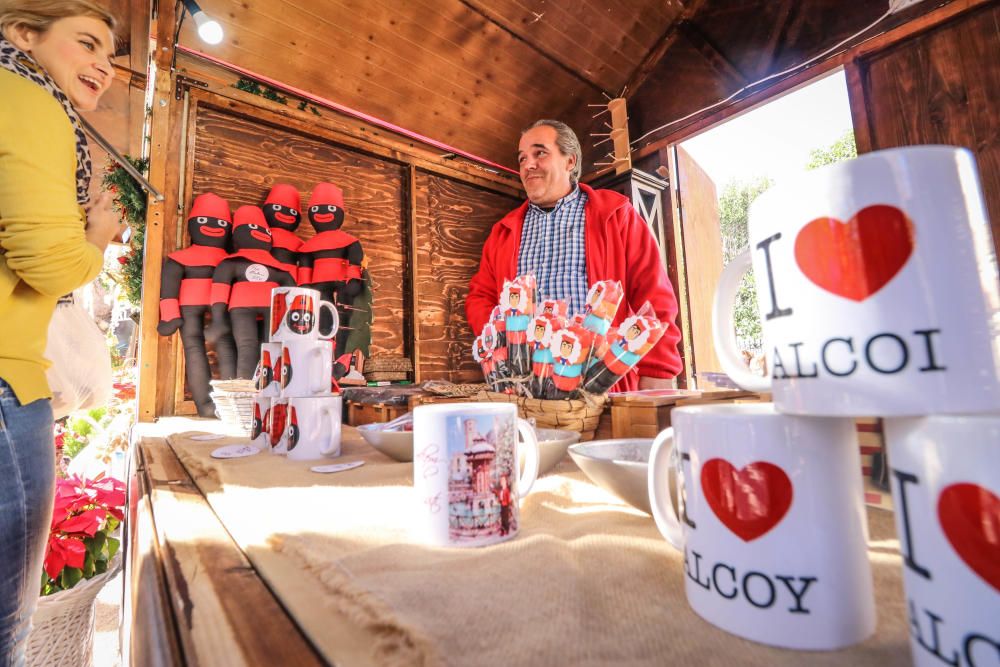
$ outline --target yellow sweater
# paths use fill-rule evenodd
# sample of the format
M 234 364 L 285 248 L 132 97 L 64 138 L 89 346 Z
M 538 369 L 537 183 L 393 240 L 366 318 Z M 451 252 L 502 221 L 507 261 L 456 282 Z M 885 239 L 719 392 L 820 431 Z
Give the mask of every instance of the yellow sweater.
M 76 165 L 75 142 L 72 126 L 61 105 L 43 88 L 7 70 L 0 69 L 0 174 L 0 377 L 10 384 L 22 405 L 51 395 L 44 373 L 49 363 L 44 357 L 48 327 L 57 299 L 90 281 L 99 273 L 103 262 L 102 251 L 85 239 L 85 214 L 76 201 Z

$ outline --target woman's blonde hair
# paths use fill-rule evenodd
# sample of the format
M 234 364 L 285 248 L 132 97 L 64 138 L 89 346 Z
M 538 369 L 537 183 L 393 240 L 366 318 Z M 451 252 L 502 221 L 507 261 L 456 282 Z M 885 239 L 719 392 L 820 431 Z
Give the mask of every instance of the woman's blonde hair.
M 47 31 L 55 21 L 66 17 L 83 16 L 95 18 L 105 23 L 114 35 L 117 23 L 115 18 L 110 12 L 93 2 L 86 0 L 0 0 L 0 33 L 6 38 L 9 28 L 20 25 L 40 33 Z

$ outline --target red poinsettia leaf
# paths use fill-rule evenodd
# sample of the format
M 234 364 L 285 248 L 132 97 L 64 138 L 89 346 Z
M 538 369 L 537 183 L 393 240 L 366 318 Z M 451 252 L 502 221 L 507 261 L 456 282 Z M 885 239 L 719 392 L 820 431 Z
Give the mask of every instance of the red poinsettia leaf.
M 113 507 L 108 507 L 107 510 L 109 514 L 120 522 L 124 520 L 124 513 L 120 510 Z
M 92 537 L 100 527 L 106 517 L 106 510 L 99 508 L 89 510 L 85 511 L 78 515 L 68 518 L 59 525 L 58 529 L 66 533 L 82 533 Z
M 68 538 L 61 541 L 66 551 L 66 561 L 69 566 L 79 568 L 83 567 L 86 555 L 86 547 L 84 543 L 78 539 Z
M 56 579 L 66 563 L 66 559 L 63 551 L 59 546 L 59 540 L 56 538 L 50 538 L 48 547 L 44 563 L 44 568 L 47 575 L 52 579 Z

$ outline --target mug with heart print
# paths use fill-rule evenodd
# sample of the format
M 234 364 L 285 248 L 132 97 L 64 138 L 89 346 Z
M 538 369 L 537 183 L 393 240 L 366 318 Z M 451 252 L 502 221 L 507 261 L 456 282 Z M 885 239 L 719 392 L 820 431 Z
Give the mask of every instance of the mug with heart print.
M 297 287 L 277 287 L 272 290 L 269 321 L 268 340 L 274 342 L 300 341 L 305 340 L 330 339 L 335 336 L 339 327 L 339 318 L 336 308 L 332 303 L 322 300 L 320 292 L 311 288 Z M 332 327 L 330 331 L 320 332 L 319 328 L 320 314 L 323 309 L 328 310 L 332 318 Z
M 919 667 L 994 665 L 1000 664 L 1000 415 L 939 415 L 917 418 L 885 419 L 891 488 L 901 549 L 913 661 Z
M 713 313 L 713 341 L 724 370 L 738 385 L 753 391 L 772 391 L 775 404 L 783 414 L 895 416 L 1000 411 L 1000 283 L 992 238 L 974 159 L 969 150 L 945 146 L 919 146 L 880 151 L 818 169 L 770 189 L 752 204 L 749 214 L 749 248 L 726 266 L 717 288 Z M 770 378 L 756 377 L 746 369 L 734 343 L 732 306 L 742 278 L 752 261 Z
M 674 427 L 661 432 L 653 444 L 648 467 L 649 498 L 655 522 L 668 542 L 683 553 L 686 598 L 693 610 L 705 620 L 733 634 L 765 644 L 804 650 L 833 650 L 862 641 L 875 631 L 875 612 L 872 577 L 867 551 L 867 528 L 860 468 L 860 456 L 853 420 L 844 418 L 806 417 L 779 414 L 772 403 L 751 404 L 713 404 L 675 408 L 670 415 Z M 672 470 L 676 471 L 677 511 L 671 501 L 669 479 Z

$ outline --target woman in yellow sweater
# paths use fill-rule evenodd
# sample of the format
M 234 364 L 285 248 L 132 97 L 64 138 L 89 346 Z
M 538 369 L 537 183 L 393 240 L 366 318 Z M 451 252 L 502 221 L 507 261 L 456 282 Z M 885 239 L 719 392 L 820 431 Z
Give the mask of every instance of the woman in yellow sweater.
M 53 421 L 44 355 L 48 325 L 58 298 L 93 279 L 101 269 L 104 249 L 122 227 L 107 195 L 88 204 L 90 161 L 77 110 L 93 110 L 113 80 L 114 18 L 95 4 L 80 0 L 0 0 L 0 175 L 0 338 L 0 601 L 0 667 L 24 664 L 24 647 L 40 588 L 42 564 L 52 509 L 54 481 Z

